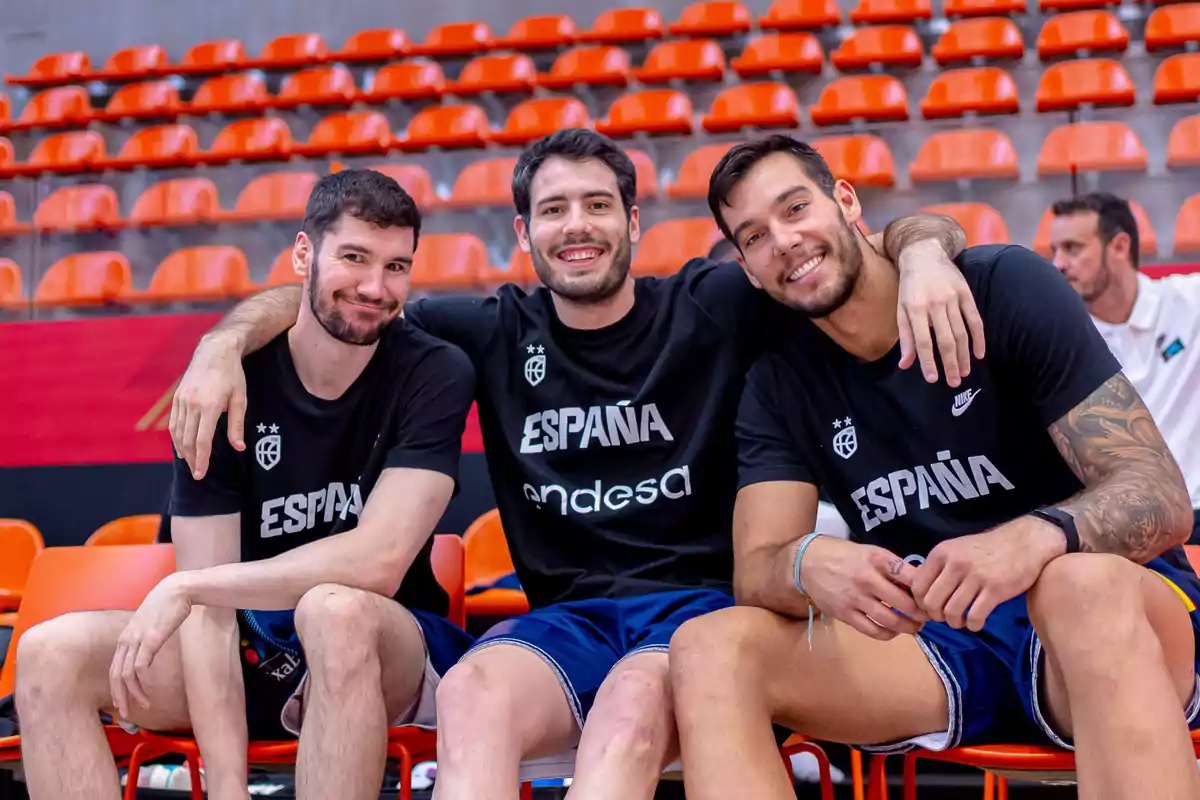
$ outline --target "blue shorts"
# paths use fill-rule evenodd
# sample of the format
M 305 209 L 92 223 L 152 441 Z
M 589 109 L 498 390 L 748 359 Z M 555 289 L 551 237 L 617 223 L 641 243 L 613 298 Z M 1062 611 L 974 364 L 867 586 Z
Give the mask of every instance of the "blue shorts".
M 1052 745 L 1071 750 L 1074 746 L 1065 733 L 1053 729 L 1042 692 L 1040 675 L 1045 671 L 1042 645 L 1029 618 L 1024 594 L 995 607 L 980 633 L 955 629 L 944 623 L 926 622 L 916 638 L 944 684 L 948 700 L 948 722 L 946 731 L 897 742 L 858 748 L 871 753 L 900 753 L 919 747 L 935 751 L 960 746 L 998 743 Z M 1160 575 L 1180 593 L 1190 612 L 1197 643 L 1196 675 L 1200 676 L 1200 611 L 1196 610 L 1200 596 L 1195 577 L 1160 556 L 1144 565 Z M 1191 729 L 1200 727 L 1200 677 L 1185 714 Z
M 237 614 L 249 736 L 252 741 L 273 741 L 291 739 L 299 735 L 304 685 L 307 673 L 303 651 L 295 628 L 293 611 L 252 611 L 239 610 Z M 390 724 L 409 724 L 432 727 L 435 721 L 432 702 L 438 679 L 465 654 L 474 642 L 474 638 L 443 617 L 417 609 L 406 609 L 415 619 L 423 635 L 426 651 L 426 676 L 419 696 L 405 715 Z
M 617 599 L 588 599 L 551 605 L 499 623 L 491 628 L 467 655 L 492 646 L 507 644 L 525 648 L 542 658 L 556 674 L 577 722 L 582 727 L 602 683 L 614 667 L 625 658 L 644 652 L 666 652 L 673 633 L 687 620 L 734 605 L 733 596 L 716 590 L 678 590 Z

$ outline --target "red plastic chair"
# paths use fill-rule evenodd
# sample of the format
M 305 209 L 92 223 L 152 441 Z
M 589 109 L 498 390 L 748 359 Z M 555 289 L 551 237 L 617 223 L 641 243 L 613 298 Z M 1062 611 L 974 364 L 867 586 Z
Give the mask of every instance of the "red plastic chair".
M 489 585 L 514 572 L 514 567 L 500 519 L 498 510 L 492 509 L 479 517 L 469 526 L 463 538 L 466 555 L 466 587 L 470 590 Z M 488 589 L 465 597 L 467 616 L 506 617 L 527 613 L 530 607 L 525 593 L 521 589 L 499 587 Z
M 110 546 L 149 545 L 155 543 L 162 521 L 161 514 L 148 514 L 122 517 L 111 521 L 103 525 L 91 534 L 85 542 L 86 546 Z
M 44 550 L 44 542 L 39 530 L 28 521 L 17 519 L 0 519 L 0 611 L 16 611 L 21 604 L 22 594 L 35 558 Z

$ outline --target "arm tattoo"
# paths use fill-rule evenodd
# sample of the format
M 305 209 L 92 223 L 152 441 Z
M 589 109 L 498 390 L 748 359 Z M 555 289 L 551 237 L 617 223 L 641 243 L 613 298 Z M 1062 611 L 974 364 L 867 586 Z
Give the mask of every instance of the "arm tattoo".
M 957 257 L 966 247 L 966 233 L 958 222 L 949 216 L 937 214 L 922 214 L 892 220 L 886 227 L 883 236 L 884 249 L 888 258 L 894 262 L 898 259 L 901 251 L 915 242 L 934 238 L 951 259 Z
M 1139 395 L 1123 374 L 1117 373 L 1050 428 L 1050 435 L 1064 459 L 1086 488 L 1060 507 L 1074 516 L 1084 552 L 1115 553 L 1142 564 L 1187 539 L 1194 521 L 1190 500 L 1181 472 Z

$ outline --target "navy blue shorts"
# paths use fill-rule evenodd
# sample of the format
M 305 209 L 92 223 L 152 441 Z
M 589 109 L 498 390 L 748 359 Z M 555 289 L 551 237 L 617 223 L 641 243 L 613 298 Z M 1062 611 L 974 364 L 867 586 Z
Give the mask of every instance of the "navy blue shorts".
M 865 752 L 898 753 L 921 747 L 932 750 L 979 744 L 1053 744 L 1065 749 L 1074 749 L 1070 739 L 1051 725 L 1042 692 L 1041 675 L 1044 671 L 1044 652 L 1028 616 L 1025 594 L 997 606 L 979 633 L 955 629 L 944 623 L 928 622 L 917 635 L 917 640 L 945 686 L 948 699 L 948 722 L 946 731 L 899 742 L 861 747 Z M 1198 644 L 1196 670 L 1200 676 L 1200 611 L 1196 611 L 1197 601 L 1194 576 L 1184 572 L 1161 557 L 1144 565 L 1163 577 L 1178 592 L 1189 610 Z M 1186 712 L 1189 728 L 1200 728 L 1200 679 Z
M 666 652 L 673 633 L 687 620 L 734 605 L 733 596 L 716 590 L 679 590 L 618 599 L 588 599 L 551 605 L 499 623 L 491 628 L 472 649 L 471 653 L 493 646 L 505 644 L 522 647 L 541 657 L 555 672 L 581 729 L 601 685 L 613 668 L 624 658 L 643 652 Z
M 239 610 L 237 614 L 249 736 L 256 741 L 284 740 L 294 738 L 299 734 L 304 683 L 307 673 L 303 651 L 295 628 L 293 611 L 252 611 Z M 410 724 L 433 727 L 432 696 L 438 679 L 465 654 L 474 642 L 474 638 L 443 617 L 420 610 L 406 609 L 416 620 L 423 634 L 426 650 L 426 677 L 422 687 L 422 696 L 415 699 L 412 709 L 394 724 Z

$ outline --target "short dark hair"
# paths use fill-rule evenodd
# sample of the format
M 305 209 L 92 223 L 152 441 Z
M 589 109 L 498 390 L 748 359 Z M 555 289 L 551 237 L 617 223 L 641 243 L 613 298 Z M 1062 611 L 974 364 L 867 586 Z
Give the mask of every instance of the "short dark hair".
M 720 209 L 728 204 L 728 198 L 736 186 L 757 163 L 772 154 L 781 152 L 790 154 L 799 161 L 807 176 L 829 197 L 833 197 L 836 180 L 824 159 L 816 150 L 806 143 L 787 135 L 775 134 L 766 137 L 738 144 L 731 148 L 717 164 L 710 178 L 708 194 L 708 203 L 715 221 L 725 237 L 737 245 Z
M 302 229 L 312 241 L 314 249 L 319 250 L 324 235 L 346 214 L 367 223 L 380 227 L 413 228 L 414 249 L 420 234 L 421 216 L 414 200 L 393 178 L 374 170 L 364 169 L 346 169 L 324 176 L 314 185 L 307 204 Z
M 1057 217 L 1089 212 L 1096 212 L 1098 231 L 1102 242 L 1105 246 L 1118 234 L 1124 232 L 1129 236 L 1131 259 L 1134 267 L 1138 269 L 1140 250 L 1139 232 L 1136 219 L 1127 200 L 1106 192 L 1095 192 L 1055 202 L 1051 209 L 1053 215 Z
M 616 177 L 621 199 L 628 217 L 635 202 L 637 193 L 637 181 L 636 170 L 630 157 L 608 137 L 588 129 L 572 128 L 555 132 L 535 141 L 522 152 L 515 167 L 512 182 L 512 192 L 516 213 L 528 222 L 531 214 L 531 185 L 535 175 L 547 158 L 555 156 L 577 161 L 593 158 L 601 161 L 613 171 Z

